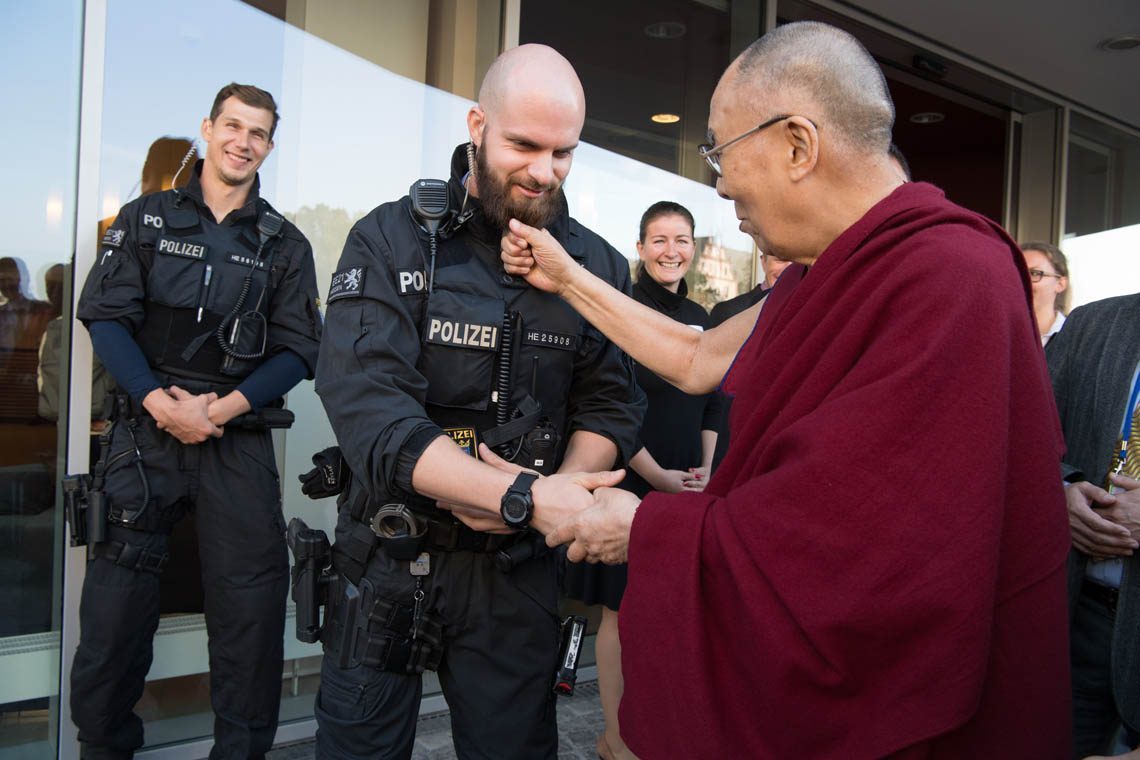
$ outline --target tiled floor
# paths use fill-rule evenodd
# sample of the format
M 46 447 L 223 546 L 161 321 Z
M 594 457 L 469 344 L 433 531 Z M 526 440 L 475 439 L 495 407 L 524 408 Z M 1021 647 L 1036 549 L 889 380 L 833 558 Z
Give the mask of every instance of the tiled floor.
M 578 683 L 574 697 L 559 698 L 557 707 L 559 734 L 559 760 L 592 760 L 596 758 L 595 743 L 603 728 L 602 714 L 596 681 Z M 445 712 L 419 718 L 416 738 L 412 760 L 450 760 L 456 757 L 452 742 L 449 713 Z M 278 748 L 268 755 L 268 760 L 299 760 L 313 757 L 314 748 L 312 740 Z

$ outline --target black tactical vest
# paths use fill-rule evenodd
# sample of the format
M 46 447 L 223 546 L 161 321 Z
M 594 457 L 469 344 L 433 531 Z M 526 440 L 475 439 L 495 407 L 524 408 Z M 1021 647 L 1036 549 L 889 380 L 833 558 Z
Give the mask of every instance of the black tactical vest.
M 151 263 L 146 274 L 145 320 L 135 337 L 152 367 L 172 375 L 233 385 L 248 375 L 261 362 L 261 358 L 237 359 L 225 352 L 219 340 L 219 331 L 227 339 L 234 335 L 233 320 L 243 318 L 245 340 L 239 339 L 237 349 L 242 353 L 256 353 L 265 343 L 247 331 L 254 328 L 264 339 L 269 308 L 282 265 L 274 269 L 274 251 L 280 238 L 268 239 L 259 255 L 258 219 L 270 209 L 265 201 L 257 199 L 257 213 L 223 226 L 202 215 L 196 203 L 184 194 L 165 192 L 143 198 L 136 223 L 140 258 Z

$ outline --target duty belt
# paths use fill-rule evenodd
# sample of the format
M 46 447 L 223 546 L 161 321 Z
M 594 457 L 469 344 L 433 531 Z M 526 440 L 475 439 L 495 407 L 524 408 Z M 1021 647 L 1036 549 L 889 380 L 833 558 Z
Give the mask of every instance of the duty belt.
M 446 522 L 427 517 L 428 523 L 426 541 L 427 548 L 446 552 L 457 551 L 469 551 L 479 553 L 492 553 L 500 550 L 509 544 L 517 541 L 520 534 L 494 534 L 475 531 L 456 520 Z
M 520 534 L 493 534 L 472 530 L 454 517 L 430 514 L 411 508 L 412 514 L 425 525 L 424 549 L 448 552 L 465 551 L 480 553 L 494 553 L 518 541 Z M 360 488 L 352 504 L 351 514 L 354 520 L 367 526 L 383 505 L 369 500 L 365 491 Z
M 266 407 L 239 415 L 231 419 L 224 424 L 225 428 L 258 431 L 277 429 L 287 429 L 291 427 L 295 418 L 293 412 L 287 409 L 272 407 Z M 127 396 L 127 411 L 132 418 L 147 416 L 151 416 L 142 404 Z

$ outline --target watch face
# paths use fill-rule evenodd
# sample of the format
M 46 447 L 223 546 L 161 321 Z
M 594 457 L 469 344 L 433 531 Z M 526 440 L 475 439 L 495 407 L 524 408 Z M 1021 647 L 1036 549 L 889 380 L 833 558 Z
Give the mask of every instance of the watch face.
M 506 521 L 510 523 L 518 523 L 524 521 L 528 515 L 529 500 L 524 496 L 520 494 L 509 494 L 503 501 L 502 506 L 503 516 Z

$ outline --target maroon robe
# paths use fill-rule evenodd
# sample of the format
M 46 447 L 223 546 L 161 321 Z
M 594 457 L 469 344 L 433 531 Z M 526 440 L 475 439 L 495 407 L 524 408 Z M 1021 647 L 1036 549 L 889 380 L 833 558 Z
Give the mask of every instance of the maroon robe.
M 702 494 L 649 494 L 641 504 L 632 527 L 628 587 L 619 616 L 625 691 L 620 713 L 622 734 L 640 758 L 866 758 L 897 754 L 907 757 L 1069 757 L 1070 725 L 1065 563 L 1069 534 L 1058 464 L 1063 445 L 1020 252 L 996 224 L 950 203 L 932 185 L 907 184 L 895 191 L 833 242 L 810 269 L 793 265 L 784 273 L 724 382 L 733 394 L 730 451 Z

